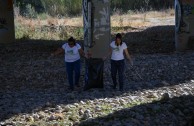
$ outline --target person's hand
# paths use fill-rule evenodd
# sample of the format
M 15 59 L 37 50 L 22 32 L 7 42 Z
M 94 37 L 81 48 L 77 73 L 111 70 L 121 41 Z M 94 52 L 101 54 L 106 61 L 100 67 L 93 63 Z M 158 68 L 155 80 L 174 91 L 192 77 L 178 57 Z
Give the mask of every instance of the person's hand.
M 90 58 L 88 56 L 84 54 L 83 57 L 86 59 Z
M 104 61 L 108 58 L 105 56 L 102 58 L 103 60 Z
M 85 56 L 86 58 L 87 56 L 87 60 L 88 59 L 92 57 L 92 54 L 88 52 Z
M 129 64 L 132 66 L 133 66 L 133 60 L 132 59 L 128 59 Z

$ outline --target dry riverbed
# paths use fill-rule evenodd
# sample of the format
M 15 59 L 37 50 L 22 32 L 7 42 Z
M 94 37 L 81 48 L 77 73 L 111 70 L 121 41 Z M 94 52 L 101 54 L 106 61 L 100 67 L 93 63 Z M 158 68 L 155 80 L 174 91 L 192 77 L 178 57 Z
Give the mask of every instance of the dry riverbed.
M 134 64 L 133 68 L 126 64 L 125 78 L 126 78 L 125 90 L 120 92 L 111 88 L 112 83 L 110 75 L 110 65 L 109 61 L 105 61 L 104 84 L 104 89 L 95 89 L 84 91 L 80 88 L 73 92 L 69 92 L 67 81 L 65 75 L 65 67 L 63 59 L 63 56 L 51 58 L 49 54 L 63 43 L 45 42 L 18 42 L 18 43 L 5 46 L 6 45 L 0 45 L 0 125 L 3 126 L 60 126 L 76 126 L 80 125 L 87 126 L 140 126 L 144 125 L 149 126 L 185 126 L 193 123 L 194 109 L 194 52 L 190 51 L 183 53 L 175 53 L 171 51 L 167 53 L 151 53 L 147 54 L 137 53 L 133 54 Z M 84 61 L 82 60 L 83 69 L 80 83 L 83 88 L 84 82 Z

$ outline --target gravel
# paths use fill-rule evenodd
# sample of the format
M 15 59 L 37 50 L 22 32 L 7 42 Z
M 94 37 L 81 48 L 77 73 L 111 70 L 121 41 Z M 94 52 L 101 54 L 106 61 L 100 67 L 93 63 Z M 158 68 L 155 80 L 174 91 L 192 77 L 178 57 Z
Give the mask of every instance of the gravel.
M 152 126 L 156 125 L 161 126 L 167 125 L 170 126 L 179 126 L 192 125 L 194 117 L 194 52 L 190 51 L 183 53 L 172 53 L 140 54 L 136 53 L 133 57 L 134 64 L 132 68 L 126 63 L 125 78 L 125 90 L 122 92 L 111 88 L 112 83 L 110 73 L 110 65 L 109 61 L 105 61 L 104 83 L 104 89 L 93 89 L 86 91 L 81 91 L 84 83 L 84 61 L 82 60 L 83 68 L 80 81 L 81 87 L 72 92 L 68 90 L 68 86 L 66 76 L 63 56 L 54 57 L 50 57 L 50 52 L 57 48 L 61 43 L 29 43 L 16 43 L 18 44 L 8 46 L 0 45 L 0 119 L 0 126 L 8 126 L 6 125 L 14 126 L 58 126 L 63 125 L 72 126 L 81 125 L 88 126 L 97 126 L 101 125 L 108 126 L 131 126 L 139 126 L 143 125 Z

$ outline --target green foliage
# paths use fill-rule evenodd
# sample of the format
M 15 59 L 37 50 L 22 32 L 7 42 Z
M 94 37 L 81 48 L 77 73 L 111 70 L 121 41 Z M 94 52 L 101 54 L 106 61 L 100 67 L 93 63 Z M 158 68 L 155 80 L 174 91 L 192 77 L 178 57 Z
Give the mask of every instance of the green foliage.
M 39 27 L 40 26 L 35 26 L 34 28 L 28 27 L 30 26 L 23 25 L 19 22 L 16 22 L 15 25 L 15 31 L 16 39 L 20 39 L 25 40 L 34 39 L 51 40 L 66 40 L 71 36 L 75 37 L 78 40 L 83 40 L 84 32 L 82 27 L 77 27 L 61 26 L 61 28 L 57 28 L 57 25 L 54 29 L 51 27 L 47 27 L 43 26 Z
M 27 29 L 26 31 L 27 27 L 21 25 L 21 24 L 17 22 L 15 23 L 15 27 L 16 31 L 15 29 L 15 35 L 17 39 L 22 39 L 29 38 L 29 37 Z
M 37 17 L 41 20 L 46 20 L 48 18 L 48 14 L 44 13 L 40 13 L 40 15 L 39 13 Z
M 21 14 L 25 16 L 25 12 L 26 13 L 31 16 L 34 17 L 35 13 L 45 13 L 50 15 L 51 16 L 59 16 L 57 17 L 66 16 L 74 16 L 81 15 L 82 11 L 82 0 L 29 0 L 16 0 L 16 1 L 15 5 L 19 7 L 20 9 Z M 135 11 L 140 11 L 154 10 L 158 10 L 166 8 L 172 8 L 173 6 L 174 0 L 110 0 L 111 4 L 111 9 L 113 13 L 115 10 L 119 10 L 122 12 L 126 13 L 130 10 Z M 31 12 L 28 11 L 33 11 Z
M 52 16 L 70 16 L 80 14 L 82 9 L 82 0 L 54 0 L 56 1 L 50 0 L 41 0 L 43 6 L 46 12 L 47 12 Z
M 37 12 L 36 12 L 34 7 L 30 4 L 27 4 L 25 14 L 24 12 L 25 17 L 32 18 L 37 18 Z

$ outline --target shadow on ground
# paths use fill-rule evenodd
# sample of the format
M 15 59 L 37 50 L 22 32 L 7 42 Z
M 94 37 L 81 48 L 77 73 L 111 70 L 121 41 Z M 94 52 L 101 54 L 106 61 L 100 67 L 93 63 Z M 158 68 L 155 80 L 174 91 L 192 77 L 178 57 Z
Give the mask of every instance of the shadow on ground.
M 109 126 L 113 125 L 118 126 L 120 125 L 125 126 L 143 126 L 141 125 L 147 126 L 151 126 L 156 125 L 165 126 L 169 125 L 178 126 L 193 126 L 194 124 L 194 107 L 193 109 L 194 103 L 194 96 L 180 96 L 182 97 L 177 97 L 170 99 L 166 100 L 156 101 L 152 103 L 139 105 L 118 111 L 116 111 L 106 116 L 92 119 L 89 119 L 86 121 L 81 122 L 80 126 L 95 126 L 104 125 Z
M 51 102 L 55 105 L 60 104 L 66 105 L 72 103 L 79 102 L 80 100 L 104 98 L 114 97 L 117 95 L 122 95 L 122 93 L 114 94 L 114 90 L 104 94 L 104 90 L 100 90 L 100 95 L 96 96 L 90 96 L 90 91 L 84 92 L 77 91 L 73 97 L 66 97 L 70 93 L 67 88 L 67 81 L 65 77 L 65 68 L 63 59 L 65 58 L 62 55 L 54 58 L 50 58 L 50 53 L 62 45 L 64 41 L 31 40 L 18 40 L 18 42 L 13 44 L 1 44 L 0 47 L 0 92 L 1 98 L 0 107 L 0 111 L 7 111 L 0 115 L 0 121 L 3 121 L 20 113 L 31 113 L 45 106 L 47 102 Z M 125 35 L 124 39 L 127 43 L 129 47 L 130 52 L 135 55 L 140 55 L 139 60 L 138 57 L 136 61 L 140 63 L 135 67 L 140 69 L 142 67 L 146 68 L 148 72 L 154 70 L 149 68 L 151 68 L 154 61 L 154 59 L 157 64 L 163 61 L 159 57 L 162 56 L 164 60 L 166 56 L 169 60 L 173 54 L 174 50 L 174 31 L 172 30 L 173 26 L 161 26 L 157 27 L 154 27 L 141 32 L 130 32 Z M 194 67 L 188 68 L 183 68 L 184 65 L 189 65 L 193 66 L 194 64 L 186 62 L 181 56 L 185 56 L 185 54 L 180 54 L 179 58 L 175 58 L 175 62 L 179 61 L 179 67 L 176 66 L 172 66 L 171 71 L 165 70 L 158 74 L 157 78 L 153 78 L 149 77 L 149 74 L 145 74 L 143 80 L 139 80 L 138 78 L 129 80 L 129 83 L 136 85 L 135 89 L 132 85 L 127 85 L 128 87 L 125 92 L 131 91 L 133 92 L 141 90 L 150 89 L 166 86 L 162 81 L 170 82 L 168 86 L 180 84 L 180 83 L 189 81 L 194 78 L 193 75 Z M 166 76 L 170 73 L 168 72 L 172 73 L 172 77 L 181 76 L 176 82 L 170 83 L 171 77 Z M 187 71 L 187 76 L 181 75 L 181 72 L 175 72 L 180 70 Z M 111 83 L 109 77 L 109 85 L 105 85 L 105 90 L 109 90 Z M 156 58 L 151 56 L 158 53 L 161 55 Z M 147 65 L 146 60 L 147 53 L 150 60 Z M 82 71 L 82 77 L 81 82 L 83 82 L 84 71 Z M 174 63 L 172 60 L 167 66 Z M 26 105 L 25 102 L 30 102 L 30 104 Z M 140 53 L 145 56 L 146 57 L 141 57 Z M 118 116 L 120 112 L 114 114 Z M 162 31 L 157 32 L 158 28 Z M 189 55 L 185 58 L 190 59 Z M 149 107 L 153 104 L 148 104 Z M 138 106 L 133 108 L 134 109 L 138 108 Z M 151 74 L 157 74 L 156 72 Z M 167 67 L 165 66 L 159 66 L 162 67 Z M 79 95 L 79 99 L 77 98 Z M 132 109 L 128 110 L 131 111 Z

